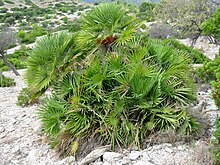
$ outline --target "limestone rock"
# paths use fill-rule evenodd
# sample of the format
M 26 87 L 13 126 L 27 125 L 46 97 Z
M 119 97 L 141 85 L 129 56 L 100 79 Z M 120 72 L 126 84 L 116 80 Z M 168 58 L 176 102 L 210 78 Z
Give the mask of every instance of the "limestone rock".
M 103 161 L 105 162 L 114 163 L 118 161 L 123 158 L 123 154 L 118 153 L 114 152 L 105 152 L 103 155 Z
M 106 145 L 108 146 L 105 146 L 98 148 L 91 152 L 83 159 L 82 160 L 80 163 L 80 165 L 85 165 L 90 163 L 96 160 L 102 156 L 108 149 L 109 151 L 111 146 L 110 145 Z
M 140 151 L 131 151 L 130 155 L 129 153 L 129 157 L 131 160 L 135 160 L 144 156 L 142 154 Z

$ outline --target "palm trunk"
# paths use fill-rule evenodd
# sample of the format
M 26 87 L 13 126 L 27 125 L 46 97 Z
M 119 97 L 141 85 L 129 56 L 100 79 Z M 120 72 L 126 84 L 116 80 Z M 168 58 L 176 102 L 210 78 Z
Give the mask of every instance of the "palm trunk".
M 17 77 L 18 76 L 20 75 L 14 66 L 9 62 L 7 58 L 4 54 L 5 53 L 0 52 L 1 56 L 0 54 L 0 58 L 2 58 L 5 64 L 10 67 L 10 68 L 14 73 Z

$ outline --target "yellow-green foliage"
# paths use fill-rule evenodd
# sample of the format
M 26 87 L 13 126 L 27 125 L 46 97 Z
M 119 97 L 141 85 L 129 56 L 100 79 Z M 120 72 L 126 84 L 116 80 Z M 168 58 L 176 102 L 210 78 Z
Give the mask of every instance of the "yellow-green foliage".
M 208 35 L 212 35 L 214 37 L 220 42 L 220 6 L 209 19 L 202 24 L 202 27 L 204 34 Z

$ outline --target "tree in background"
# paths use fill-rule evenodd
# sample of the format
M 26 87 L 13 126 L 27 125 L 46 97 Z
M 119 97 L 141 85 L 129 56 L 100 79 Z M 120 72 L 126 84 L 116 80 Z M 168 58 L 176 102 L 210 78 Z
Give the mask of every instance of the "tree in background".
M 9 66 L 11 70 L 15 73 L 16 76 L 20 75 L 19 74 L 14 66 L 10 63 L 5 55 L 5 50 L 7 50 L 10 46 L 11 45 L 15 43 L 16 41 L 16 39 L 14 35 L 10 29 L 4 29 L 0 31 L 0 57 L 4 62 L 5 64 Z
M 174 28 L 180 31 L 181 31 L 182 35 L 184 35 L 180 37 L 188 37 L 192 39 L 192 46 L 193 46 L 198 38 L 202 33 L 202 31 L 201 24 L 210 17 L 216 8 L 217 5 L 210 0 L 164 0 L 160 3 L 159 3 L 155 9 L 156 16 L 158 20 L 164 21 L 170 23 L 173 27 Z
M 139 13 L 136 15 L 143 20 L 149 21 L 153 21 L 154 19 L 154 13 L 153 11 L 156 6 L 156 3 L 148 2 L 143 2 L 139 7 Z
M 211 17 L 203 23 L 202 24 L 201 26 L 205 35 L 208 35 L 214 37 L 215 39 L 214 43 L 217 44 L 219 44 L 220 46 L 220 8 L 219 6 L 218 10 L 216 10 L 212 17 Z

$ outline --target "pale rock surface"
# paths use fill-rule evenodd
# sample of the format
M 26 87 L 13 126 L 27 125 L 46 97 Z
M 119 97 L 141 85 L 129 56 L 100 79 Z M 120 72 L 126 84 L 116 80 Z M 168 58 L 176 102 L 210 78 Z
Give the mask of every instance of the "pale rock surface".
M 214 59 L 216 54 L 218 54 L 220 46 L 219 45 L 211 44 L 207 37 L 206 36 L 203 36 L 199 37 L 195 45 L 193 46 L 197 49 L 198 49 L 202 50 L 205 55 L 209 58 L 213 60 Z M 188 46 L 191 46 L 191 42 L 193 42 L 188 38 L 186 39 L 179 39 L 180 42 Z

